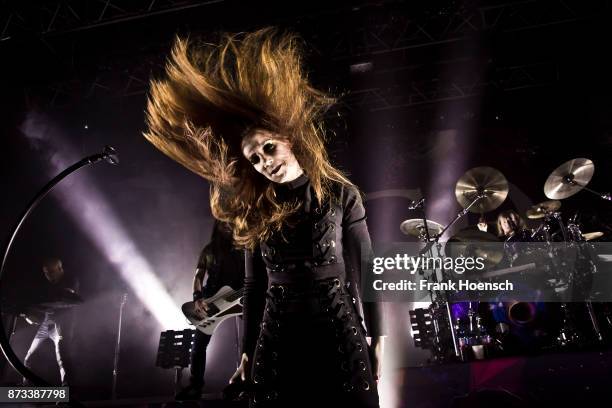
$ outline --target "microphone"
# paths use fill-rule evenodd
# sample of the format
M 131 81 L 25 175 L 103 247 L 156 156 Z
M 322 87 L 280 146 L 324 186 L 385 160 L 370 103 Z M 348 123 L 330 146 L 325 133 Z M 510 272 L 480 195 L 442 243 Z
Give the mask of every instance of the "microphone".
M 424 197 L 417 201 L 413 200 L 409 206 L 408 209 L 413 210 L 419 208 L 420 208 L 423 206 L 425 199 Z
M 102 155 L 103 158 L 109 163 L 115 165 L 119 164 L 119 158 L 115 150 L 112 146 L 108 145 L 104 148 Z

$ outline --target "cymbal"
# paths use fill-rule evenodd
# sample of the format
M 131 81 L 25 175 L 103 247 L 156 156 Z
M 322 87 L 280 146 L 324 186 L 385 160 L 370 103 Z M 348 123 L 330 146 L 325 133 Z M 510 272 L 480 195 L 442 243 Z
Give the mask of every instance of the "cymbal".
M 484 166 L 473 168 L 467 171 L 457 182 L 455 190 L 455 194 L 458 202 L 463 208 L 467 208 L 478 195 L 484 192 L 485 196 L 476 202 L 469 210 L 474 213 L 482 213 L 494 210 L 502 204 L 506 198 L 508 193 L 508 182 L 501 172 L 491 167 Z
M 425 234 L 425 224 L 422 219 L 410 219 L 403 221 L 400 225 L 400 230 L 406 235 L 420 237 Z M 429 231 L 429 235 L 433 237 L 438 234 L 443 230 L 443 226 L 436 222 L 431 220 L 427 220 L 427 227 Z
M 577 193 L 585 187 L 590 182 L 595 170 L 593 162 L 586 158 L 577 158 L 568 161 L 559 166 L 550 174 L 545 183 L 544 188 L 545 196 L 551 199 L 565 199 Z
M 450 238 L 447 242 L 447 256 L 458 257 L 458 256 L 469 257 L 479 257 L 483 258 L 487 266 L 497 265 L 503 259 L 504 255 L 503 247 L 496 236 L 490 233 L 468 228 L 461 231 Z
M 584 233 L 582 235 L 586 241 L 589 241 L 600 238 L 601 237 L 605 234 L 602 232 L 596 231 L 598 232 L 594 232 Z
M 557 200 L 548 200 L 534 205 L 526 211 L 527 218 L 532 219 L 539 219 L 544 218 L 547 214 L 552 213 L 558 210 L 561 206 L 561 202 Z

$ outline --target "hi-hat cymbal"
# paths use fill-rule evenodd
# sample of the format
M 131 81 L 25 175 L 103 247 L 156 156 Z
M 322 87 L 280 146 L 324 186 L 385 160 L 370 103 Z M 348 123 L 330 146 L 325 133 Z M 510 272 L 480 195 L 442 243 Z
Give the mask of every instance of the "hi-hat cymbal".
M 575 194 L 584 188 L 590 182 L 595 170 L 593 162 L 586 158 L 577 158 L 568 161 L 559 166 L 550 174 L 545 183 L 544 188 L 545 196 L 551 199 L 565 199 Z
M 501 172 L 491 167 L 482 166 L 470 169 L 459 179 L 456 185 L 455 194 L 458 202 L 463 208 L 467 208 L 480 193 L 486 194 L 468 210 L 474 213 L 482 213 L 494 210 L 502 204 L 506 198 L 508 193 L 508 182 Z
M 582 235 L 586 241 L 589 241 L 600 238 L 601 237 L 605 234 L 602 232 L 596 231 L 598 232 L 594 232 L 584 233 Z
M 421 237 L 425 235 L 425 224 L 422 219 L 409 219 L 404 221 L 400 225 L 400 229 L 404 234 L 417 237 Z M 427 220 L 427 225 L 430 237 L 432 237 L 438 234 L 443 230 L 443 226 L 436 222 L 431 220 Z
M 526 214 L 529 219 L 539 219 L 543 218 L 548 214 L 552 213 L 558 210 L 561 206 L 561 202 L 557 200 L 548 200 L 543 202 L 542 202 L 532 206 L 531 208 L 527 210 Z

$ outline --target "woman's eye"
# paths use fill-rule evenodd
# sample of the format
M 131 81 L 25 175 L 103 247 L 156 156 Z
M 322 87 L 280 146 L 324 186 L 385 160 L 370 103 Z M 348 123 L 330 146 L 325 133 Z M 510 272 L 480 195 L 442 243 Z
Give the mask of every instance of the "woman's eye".
M 276 145 L 275 144 L 270 142 L 266 142 L 263 147 L 263 149 L 264 153 L 269 154 L 273 153 L 276 147 Z
M 254 156 L 251 156 L 249 160 L 252 165 L 254 165 L 258 164 L 259 160 L 259 157 L 256 155 L 252 155 Z

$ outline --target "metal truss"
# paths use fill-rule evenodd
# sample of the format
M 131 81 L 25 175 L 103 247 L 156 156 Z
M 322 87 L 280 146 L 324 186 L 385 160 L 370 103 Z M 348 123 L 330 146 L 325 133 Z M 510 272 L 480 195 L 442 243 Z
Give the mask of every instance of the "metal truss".
M 38 38 L 81 31 L 102 26 L 135 20 L 149 17 L 223 2 L 225 0 L 209 0 L 203 1 L 185 0 L 47 0 L 31 1 L 3 0 L 0 9 L 0 41 L 4 41 L 25 36 L 33 36 Z
M 470 77 L 444 81 L 435 78 L 423 81 L 406 83 L 384 88 L 379 87 L 367 88 L 350 92 L 346 98 L 346 104 L 371 111 L 379 111 L 410 107 L 438 102 L 462 99 L 480 95 L 488 89 L 508 92 L 549 85 L 559 80 L 558 66 L 553 63 L 539 63 L 526 65 L 503 67 L 488 76 L 477 72 Z
M 36 104 L 41 104 L 45 106 L 63 106 L 80 99 L 109 98 L 120 98 L 145 94 L 148 89 L 151 73 L 161 65 L 161 58 L 149 58 L 140 60 L 140 65 L 120 70 L 108 69 L 97 72 L 96 76 L 88 79 L 79 79 L 56 82 L 48 85 L 24 88 L 26 101 Z
M 609 4 L 604 1 L 562 0 L 543 1 L 537 0 L 502 2 L 495 5 L 476 7 L 445 7 L 433 13 L 425 13 L 415 18 L 411 13 L 399 8 L 386 8 L 380 12 L 373 11 L 360 26 L 337 31 L 333 39 L 332 51 L 336 59 L 370 56 L 462 41 L 483 32 L 490 31 L 506 33 L 541 28 L 588 19 L 600 15 L 604 11 L 609 11 Z
M 320 54 L 342 65 L 341 59 L 366 60 L 385 54 L 472 40 L 477 36 L 495 35 L 533 29 L 544 29 L 582 20 L 593 19 L 610 11 L 607 1 L 558 0 L 542 1 L 531 0 L 510 2 L 506 1 L 491 5 L 472 7 L 450 2 L 444 7 L 432 7 L 419 11 L 409 10 L 406 2 L 396 0 L 359 1 L 360 6 L 326 11 L 295 18 L 303 27 L 334 27 L 329 41 L 318 45 Z M 68 34 L 95 27 L 148 17 L 154 15 L 217 3 L 224 0 L 202 1 L 170 0 L 51 0 L 31 3 L 5 0 L 0 10 L 1 38 L 38 33 L 43 41 L 46 36 L 63 33 Z M 366 88 L 352 91 L 347 98 L 348 103 L 370 110 L 385 110 L 469 97 L 480 94 L 488 87 L 509 91 L 551 84 L 558 79 L 558 67 L 552 63 L 526 63 L 519 66 L 501 67 L 478 76 L 448 80 L 441 79 L 435 70 L 426 73 L 424 78 L 405 80 L 411 75 L 400 75 L 402 83 L 380 85 L 380 81 L 369 82 Z M 70 80 L 26 90 L 28 95 L 37 95 L 40 102 L 53 105 L 62 105 L 76 99 L 97 96 L 121 97 L 145 94 L 151 71 L 163 63 L 159 55 L 151 55 L 153 51 L 149 48 L 125 60 L 98 68 L 88 79 Z M 405 54 L 405 58 L 376 59 L 376 72 L 410 70 L 409 62 L 414 63 L 413 55 Z M 70 41 L 71 35 L 62 36 Z
M 373 86 L 351 91 L 342 99 L 350 106 L 371 111 L 378 111 L 410 107 L 444 101 L 462 99 L 480 95 L 488 89 L 507 92 L 550 85 L 559 80 L 559 68 L 556 63 L 543 62 L 539 63 L 500 67 L 488 72 L 486 66 L 471 70 L 471 75 L 446 80 L 442 80 L 436 75 L 427 79 L 388 84 L 384 86 L 377 86 L 376 80 L 371 82 Z M 158 57 L 140 60 L 140 65 L 119 71 L 111 68 L 98 72 L 96 76 L 88 79 L 57 82 L 48 86 L 24 89 L 28 99 L 35 95 L 37 102 L 52 106 L 62 106 L 78 100 L 104 97 L 119 98 L 146 94 L 151 74 L 161 66 L 164 59 Z M 385 72 L 376 74 L 385 78 Z

